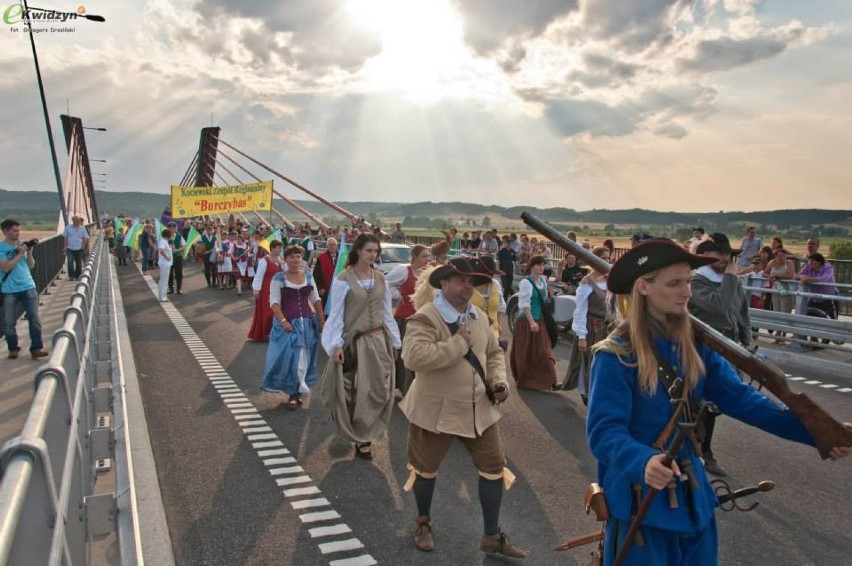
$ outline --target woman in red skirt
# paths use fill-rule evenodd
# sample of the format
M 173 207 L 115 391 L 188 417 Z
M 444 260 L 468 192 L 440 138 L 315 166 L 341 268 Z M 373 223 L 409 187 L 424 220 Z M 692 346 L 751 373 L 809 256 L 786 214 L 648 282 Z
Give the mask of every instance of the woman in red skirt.
M 269 338 L 273 319 L 273 313 L 269 304 L 270 292 L 270 283 L 272 279 L 281 269 L 281 260 L 282 242 L 274 240 L 270 243 L 270 254 L 264 257 L 259 261 L 252 285 L 253 292 L 255 299 L 255 309 L 252 324 L 248 334 L 249 340 L 266 342 Z

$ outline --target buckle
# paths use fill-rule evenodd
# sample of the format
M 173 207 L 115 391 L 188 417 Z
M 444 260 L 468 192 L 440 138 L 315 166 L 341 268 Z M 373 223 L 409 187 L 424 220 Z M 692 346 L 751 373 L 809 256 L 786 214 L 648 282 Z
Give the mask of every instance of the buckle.
M 678 399 L 681 397 L 683 386 L 683 381 L 681 377 L 677 377 L 672 383 L 668 390 L 668 394 L 671 399 Z

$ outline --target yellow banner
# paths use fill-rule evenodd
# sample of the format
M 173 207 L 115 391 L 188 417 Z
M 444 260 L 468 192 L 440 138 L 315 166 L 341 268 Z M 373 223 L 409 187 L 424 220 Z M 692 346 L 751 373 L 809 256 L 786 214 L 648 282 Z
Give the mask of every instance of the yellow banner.
M 176 218 L 184 218 L 221 213 L 229 213 L 242 211 L 263 210 L 267 211 L 271 209 L 273 182 L 269 181 L 256 183 L 230 186 L 196 187 L 171 186 L 171 205 L 172 215 Z

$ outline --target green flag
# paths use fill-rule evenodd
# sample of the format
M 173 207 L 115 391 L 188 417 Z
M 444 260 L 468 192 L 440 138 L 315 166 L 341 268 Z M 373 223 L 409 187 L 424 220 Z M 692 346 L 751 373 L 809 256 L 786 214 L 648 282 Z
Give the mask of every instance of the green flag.
M 187 236 L 186 246 L 183 253 L 183 258 L 186 259 L 190 251 L 195 243 L 201 239 L 201 235 L 195 227 L 191 227 L 189 232 Z

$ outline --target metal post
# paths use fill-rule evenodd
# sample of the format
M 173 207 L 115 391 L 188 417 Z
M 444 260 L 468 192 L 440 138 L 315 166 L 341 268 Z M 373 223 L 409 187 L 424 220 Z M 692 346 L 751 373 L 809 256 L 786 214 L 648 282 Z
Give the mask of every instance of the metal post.
M 64 201 L 62 184 L 50 121 L 38 59 L 32 29 L 32 22 L 29 17 L 29 9 L 26 0 L 22 0 L 24 11 L 24 19 L 29 29 L 29 36 L 31 44 L 37 78 L 48 138 L 49 146 L 51 153 L 55 179 L 59 197 L 62 217 L 64 224 L 68 225 L 67 210 Z

